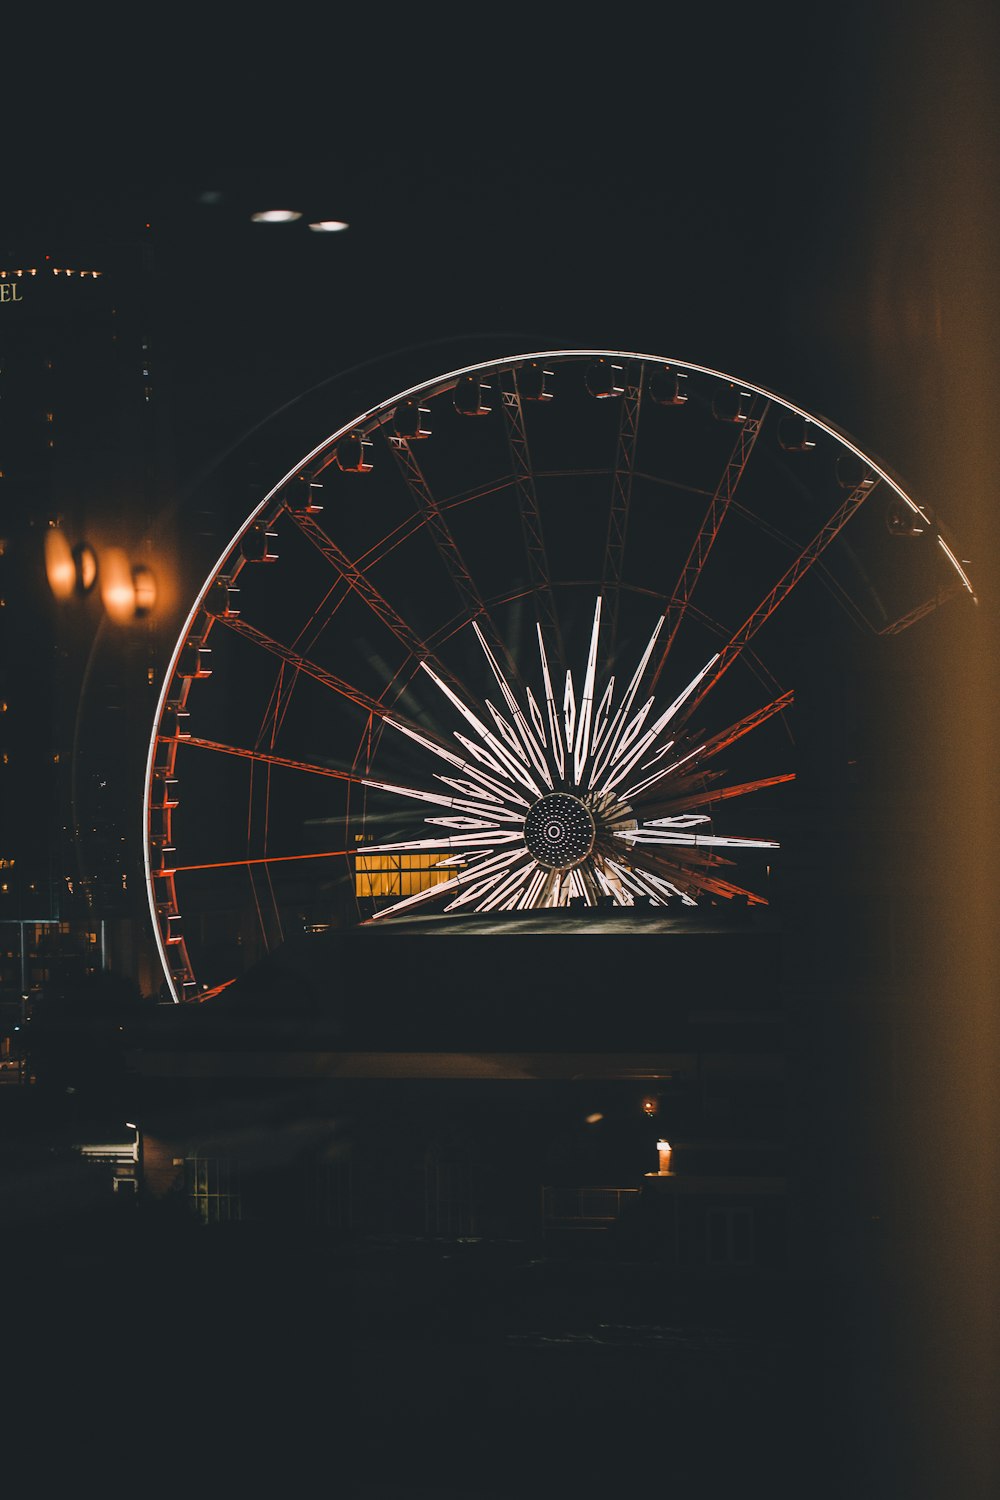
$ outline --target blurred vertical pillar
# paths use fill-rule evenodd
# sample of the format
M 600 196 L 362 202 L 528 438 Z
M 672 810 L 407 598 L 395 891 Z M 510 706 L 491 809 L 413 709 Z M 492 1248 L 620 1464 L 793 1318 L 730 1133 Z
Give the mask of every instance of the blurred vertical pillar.
M 900 1495 L 981 1497 L 1000 1495 L 1000 1379 L 998 1181 L 1000 1126 L 1000 981 L 997 958 L 1000 684 L 998 501 L 1000 476 L 1000 64 L 995 8 L 959 0 L 953 5 L 884 6 L 877 14 L 862 225 L 864 329 L 856 327 L 873 423 L 886 437 L 881 451 L 910 453 L 914 467 L 906 476 L 957 538 L 982 601 L 974 610 L 947 604 L 905 636 L 906 691 L 885 706 L 884 727 L 898 770 L 896 819 L 900 842 L 886 857 L 894 895 L 897 998 L 895 1101 L 886 1104 L 885 1134 L 897 1183 L 890 1318 L 892 1431 Z

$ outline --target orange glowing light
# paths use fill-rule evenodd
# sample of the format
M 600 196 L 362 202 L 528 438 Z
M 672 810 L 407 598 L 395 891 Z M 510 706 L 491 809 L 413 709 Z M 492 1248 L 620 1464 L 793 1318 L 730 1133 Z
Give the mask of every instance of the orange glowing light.
M 72 550 L 63 532 L 57 527 L 52 527 L 46 533 L 44 546 L 46 573 L 50 588 L 54 596 L 60 600 L 66 600 L 72 597 L 77 585 L 77 571 Z
M 155 575 L 147 566 L 140 564 L 132 568 L 132 581 L 134 592 L 134 612 L 136 618 L 142 618 L 149 615 L 155 607 L 157 596 L 157 587 Z
M 98 571 L 98 563 L 96 554 L 90 543 L 82 542 L 74 546 L 72 555 L 74 562 L 76 591 L 81 594 L 88 594 L 96 582 Z
M 118 548 L 110 548 L 103 554 L 101 570 L 101 596 L 107 616 L 117 623 L 127 623 L 136 617 L 136 592 L 128 559 L 124 551 Z

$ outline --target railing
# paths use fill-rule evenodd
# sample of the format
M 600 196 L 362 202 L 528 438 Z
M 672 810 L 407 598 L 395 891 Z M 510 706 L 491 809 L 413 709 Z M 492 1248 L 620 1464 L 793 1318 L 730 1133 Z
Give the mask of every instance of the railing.
M 637 1198 L 640 1190 L 636 1188 L 596 1187 L 562 1187 L 544 1186 L 542 1190 L 542 1230 L 558 1227 L 606 1227 L 619 1219 L 630 1200 Z

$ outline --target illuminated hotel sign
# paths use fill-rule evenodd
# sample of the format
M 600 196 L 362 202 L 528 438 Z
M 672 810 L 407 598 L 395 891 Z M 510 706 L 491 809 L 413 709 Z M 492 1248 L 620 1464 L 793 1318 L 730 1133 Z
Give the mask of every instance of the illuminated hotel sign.
M 10 282 L 4 281 L 0 283 L 0 303 L 5 302 L 16 302 L 24 300 L 20 294 L 21 290 L 20 285 L 16 282 Z

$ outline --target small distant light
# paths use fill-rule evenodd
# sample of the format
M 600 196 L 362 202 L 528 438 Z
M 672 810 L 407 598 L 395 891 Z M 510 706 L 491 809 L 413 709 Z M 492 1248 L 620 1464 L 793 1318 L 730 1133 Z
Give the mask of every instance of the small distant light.
M 594 1124 L 600 1122 L 603 1118 L 603 1114 L 599 1112 L 593 1112 L 585 1117 L 585 1122 L 588 1124 Z
M 274 209 L 253 213 L 251 217 L 252 222 L 263 223 L 282 223 L 295 221 L 302 217 L 300 212 L 287 209 Z
M 337 220 L 320 220 L 309 223 L 308 228 L 313 232 L 331 233 L 343 231 L 349 228 L 348 222 Z

